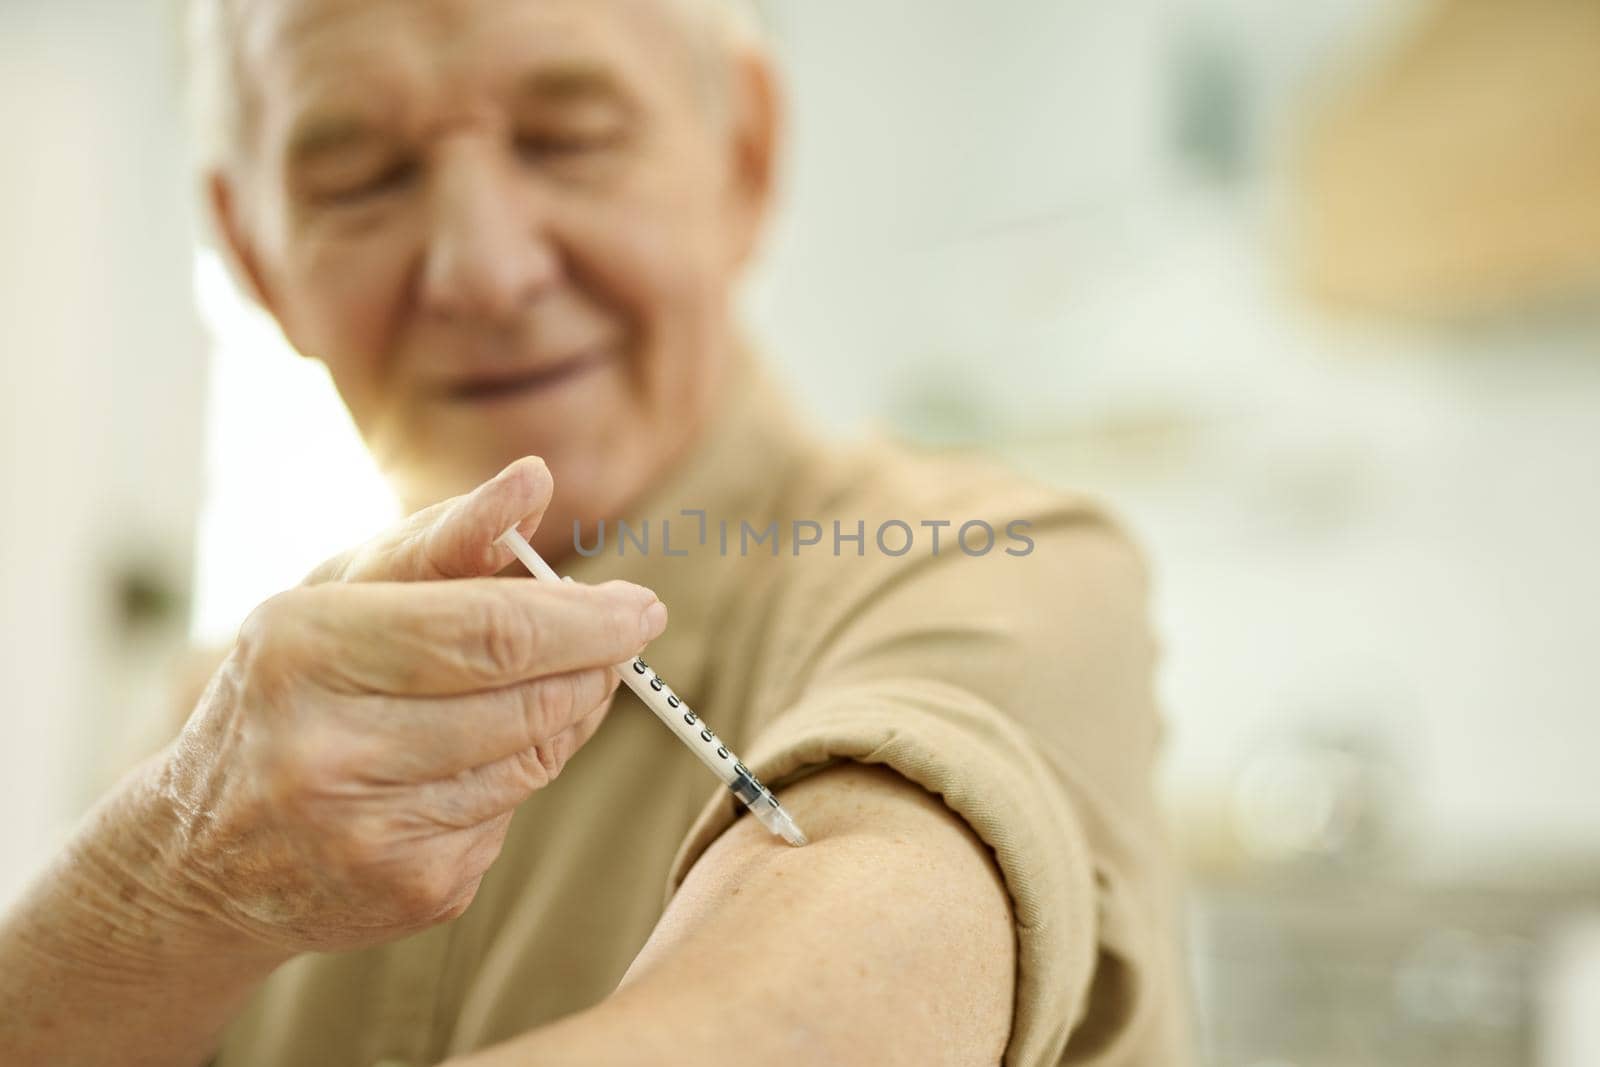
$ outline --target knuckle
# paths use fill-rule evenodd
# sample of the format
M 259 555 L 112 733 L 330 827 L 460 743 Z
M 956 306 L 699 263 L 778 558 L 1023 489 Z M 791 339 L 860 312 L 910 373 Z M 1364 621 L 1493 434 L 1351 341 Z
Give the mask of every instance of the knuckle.
M 499 678 L 519 676 L 526 671 L 534 650 L 539 644 L 538 623 L 531 616 L 511 609 L 504 601 L 496 600 L 486 605 L 479 620 L 481 651 L 485 666 L 494 676 Z
M 256 646 L 277 629 L 276 623 L 293 602 L 294 590 L 279 593 L 259 603 L 247 616 L 241 625 L 237 640 L 238 646 L 242 648 Z
M 594 709 L 607 699 L 618 683 L 617 677 L 614 671 L 603 669 L 593 669 L 582 673 L 577 688 L 581 696 L 577 702 L 576 712 L 582 714 Z
M 600 727 L 608 717 L 613 706 L 609 698 L 602 702 L 576 725 L 577 739 L 574 750 L 583 746 L 597 733 Z
M 321 591 L 328 586 L 296 587 L 275 595 L 256 607 L 241 626 L 232 656 L 244 680 L 246 690 L 268 707 L 285 708 L 292 707 L 306 677 L 307 655 L 314 654 L 319 644 L 314 623 L 320 611 Z
M 438 916 L 439 921 L 448 922 L 461 917 L 468 909 L 476 897 L 478 885 L 474 884 L 456 895 L 455 899 L 447 903 Z
M 526 796 L 548 786 L 560 771 L 559 761 L 553 761 L 548 753 L 548 743 L 540 742 L 521 750 L 508 757 L 502 766 L 503 773 L 497 776 L 496 792 L 502 794 L 509 790 Z
M 573 674 L 543 679 L 529 686 L 529 699 L 526 704 L 525 731 L 529 747 L 540 744 L 559 732 L 573 713 L 578 701 L 578 683 Z
M 517 790 L 526 794 L 530 794 L 550 784 L 554 777 L 549 766 L 539 754 L 540 745 L 533 745 L 514 754 L 510 761 L 512 781 Z
M 563 688 L 563 699 L 553 723 L 556 730 L 564 730 L 577 720 L 593 706 L 596 692 L 596 671 L 584 671 L 569 675 Z
M 393 888 L 394 901 L 404 917 L 412 922 L 425 923 L 445 918 L 463 895 L 458 872 L 445 863 L 418 866 L 411 871 Z
M 241 661 L 253 668 L 272 663 L 283 656 L 287 638 L 294 630 L 293 620 L 298 613 L 301 596 L 299 590 L 289 590 L 265 600 L 252 610 L 241 625 L 235 644 L 235 652 Z
M 566 751 L 567 746 L 562 737 L 557 737 L 535 747 L 533 754 L 544 775 L 544 785 L 548 785 L 558 777 L 565 765 L 566 759 L 570 753 Z

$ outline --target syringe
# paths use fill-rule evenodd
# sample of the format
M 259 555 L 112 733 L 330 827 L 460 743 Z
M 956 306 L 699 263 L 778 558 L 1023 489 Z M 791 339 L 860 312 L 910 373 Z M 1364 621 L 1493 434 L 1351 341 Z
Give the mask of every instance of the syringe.
M 681 700 L 640 656 L 613 668 L 620 678 L 659 719 L 700 758 L 767 829 L 792 845 L 802 846 L 808 843 L 808 838 L 774 796 L 726 746 L 703 720 Z M 563 580 L 539 555 L 514 526 L 497 539 L 512 551 L 537 579 L 554 582 Z

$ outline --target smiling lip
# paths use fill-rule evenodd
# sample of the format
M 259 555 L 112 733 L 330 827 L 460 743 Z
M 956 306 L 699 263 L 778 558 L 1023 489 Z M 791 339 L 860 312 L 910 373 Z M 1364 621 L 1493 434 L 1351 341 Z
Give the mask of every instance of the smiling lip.
M 470 402 L 490 402 L 518 396 L 535 391 L 552 389 L 605 363 L 609 357 L 606 349 L 596 349 L 529 372 L 488 376 L 457 382 L 447 386 L 444 392 L 449 399 Z

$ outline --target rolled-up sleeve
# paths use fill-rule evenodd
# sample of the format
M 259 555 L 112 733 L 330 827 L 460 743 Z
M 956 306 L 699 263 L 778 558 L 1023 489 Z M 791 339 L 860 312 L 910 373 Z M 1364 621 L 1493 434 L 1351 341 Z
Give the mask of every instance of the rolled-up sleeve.
M 941 798 L 991 849 L 1013 904 L 1018 950 L 1015 1015 L 1005 1062 L 1012 1067 L 1046 1067 L 1060 1063 L 1181 1063 L 1170 873 L 1150 777 L 1160 732 L 1152 694 L 1155 648 L 1147 623 L 1145 574 L 1139 557 L 1119 531 L 1090 510 L 1065 506 L 1033 509 L 1026 529 L 1033 547 L 1027 554 L 865 560 L 797 575 L 785 599 L 774 605 L 778 684 L 764 699 L 743 755 L 756 774 L 773 787 L 836 760 L 886 765 Z M 728 796 L 709 799 L 677 853 L 667 891 L 674 891 L 698 856 L 740 814 Z

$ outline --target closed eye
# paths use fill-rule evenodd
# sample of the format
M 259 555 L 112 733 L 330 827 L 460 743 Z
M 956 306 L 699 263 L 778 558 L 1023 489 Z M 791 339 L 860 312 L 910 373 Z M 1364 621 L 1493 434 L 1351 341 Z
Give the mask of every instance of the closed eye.
M 515 139 L 515 149 L 519 157 L 528 162 L 536 163 L 551 160 L 571 159 L 608 150 L 618 145 L 622 139 L 621 131 L 609 130 L 602 132 L 522 134 Z
M 355 181 L 329 184 L 322 188 L 313 190 L 312 197 L 319 202 L 334 206 L 353 205 L 368 202 L 405 189 L 414 181 L 419 171 L 417 164 L 409 160 L 398 160 L 367 177 Z

